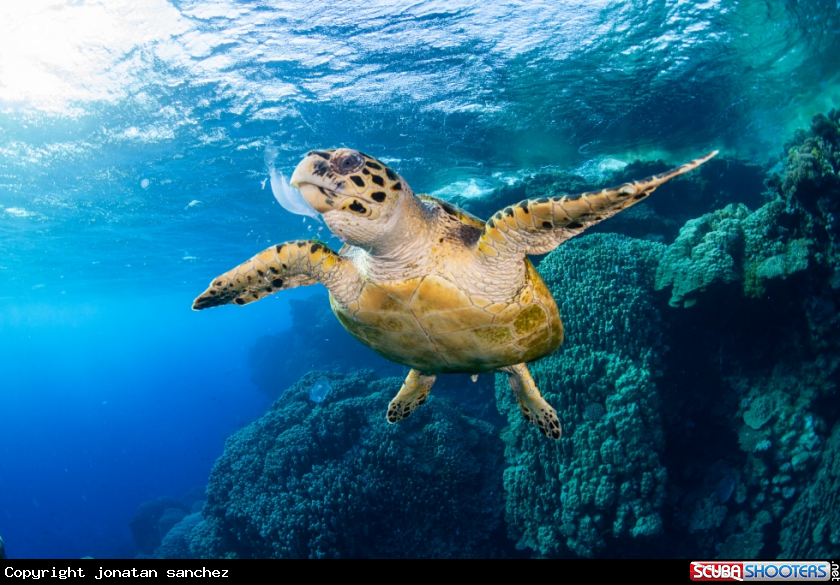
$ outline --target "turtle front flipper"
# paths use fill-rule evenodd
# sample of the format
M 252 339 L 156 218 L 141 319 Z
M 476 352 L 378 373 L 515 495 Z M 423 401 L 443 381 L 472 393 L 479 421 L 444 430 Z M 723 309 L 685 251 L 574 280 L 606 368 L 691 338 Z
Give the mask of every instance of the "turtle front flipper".
M 194 300 L 193 309 L 198 310 L 228 304 L 244 305 L 258 300 L 276 291 L 314 284 L 320 282 L 341 302 L 350 302 L 361 290 L 361 277 L 354 265 L 317 240 L 301 240 L 273 246 L 256 255 L 251 259 L 215 279 L 204 293 Z
M 606 219 L 643 200 L 659 186 L 673 178 L 693 170 L 716 155 L 719 151 L 713 151 L 707 155 L 661 174 L 638 181 L 599 191 L 570 195 L 525 200 L 501 210 L 488 220 L 476 245 L 476 253 L 491 263 L 512 258 L 519 260 L 522 256 L 547 253 L 565 241 L 581 233 L 588 227 Z
M 499 369 L 509 374 L 509 383 L 517 399 L 518 404 L 523 415 L 528 421 L 537 426 L 541 433 L 548 437 L 556 440 L 560 439 L 562 431 L 559 419 L 554 409 L 541 395 L 525 363 L 521 363 Z
M 390 402 L 387 413 L 386 418 L 389 423 L 393 424 L 408 417 L 414 410 L 425 402 L 436 379 L 436 375 L 424 375 L 416 369 L 412 369 L 409 373 L 403 385 L 395 398 Z

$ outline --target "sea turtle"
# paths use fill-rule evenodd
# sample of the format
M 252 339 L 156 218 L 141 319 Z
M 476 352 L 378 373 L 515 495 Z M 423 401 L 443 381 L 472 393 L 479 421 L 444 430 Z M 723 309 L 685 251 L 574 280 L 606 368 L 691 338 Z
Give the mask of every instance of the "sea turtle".
M 430 196 L 414 194 L 403 178 L 386 164 L 357 150 L 341 149 L 310 151 L 294 171 L 291 182 L 345 245 L 337 253 L 318 240 L 299 240 L 273 246 L 219 277 L 193 302 L 195 311 L 231 303 L 247 305 L 277 291 L 320 282 L 328 289 L 332 310 L 351 335 L 383 357 L 412 368 L 402 387 L 389 406 L 386 417 L 391 424 L 404 419 L 425 402 L 438 373 L 506 372 L 523 415 L 545 435 L 558 440 L 562 431 L 556 412 L 541 395 L 525 364 L 553 353 L 563 342 L 563 328 L 555 301 L 527 255 L 544 254 L 587 228 L 646 198 L 658 186 L 675 177 L 692 170 L 716 155 L 717 151 L 657 176 L 596 192 L 525 200 L 500 210 L 486 222 L 442 200 Z

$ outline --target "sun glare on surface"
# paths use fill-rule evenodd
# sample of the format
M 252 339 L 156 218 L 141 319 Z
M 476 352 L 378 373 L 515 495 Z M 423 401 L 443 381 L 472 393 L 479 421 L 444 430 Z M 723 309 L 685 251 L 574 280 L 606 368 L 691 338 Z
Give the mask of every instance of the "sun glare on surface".
M 70 113 L 74 102 L 116 99 L 123 95 L 137 73 L 135 63 L 141 57 L 138 50 L 182 33 L 189 28 L 175 8 L 162 0 L 91 2 L 83 1 L 34 0 L 26 2 L 6 2 L 0 5 L 0 109 L 30 107 L 57 113 Z

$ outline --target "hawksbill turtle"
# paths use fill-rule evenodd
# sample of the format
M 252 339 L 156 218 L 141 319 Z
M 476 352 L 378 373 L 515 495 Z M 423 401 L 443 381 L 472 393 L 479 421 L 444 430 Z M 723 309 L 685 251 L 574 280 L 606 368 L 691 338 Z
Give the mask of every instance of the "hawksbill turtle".
M 556 412 L 541 395 L 526 364 L 555 352 L 563 341 L 563 328 L 555 300 L 527 256 L 547 253 L 570 238 L 642 200 L 666 181 L 692 170 L 716 155 L 717 151 L 659 175 L 596 192 L 524 200 L 498 211 L 486 222 L 442 200 L 426 195 L 415 195 L 404 179 L 386 164 L 357 150 L 343 148 L 310 151 L 295 169 L 290 181 L 345 245 L 337 253 L 319 240 L 299 240 L 273 246 L 212 281 L 208 289 L 193 302 L 194 311 L 232 303 L 243 306 L 281 290 L 320 282 L 328 289 L 332 311 L 351 335 L 383 357 L 411 368 L 404 384 L 388 407 L 386 418 L 391 424 L 402 420 L 425 402 L 438 373 L 506 372 L 522 414 L 546 436 L 559 440 L 562 429 Z

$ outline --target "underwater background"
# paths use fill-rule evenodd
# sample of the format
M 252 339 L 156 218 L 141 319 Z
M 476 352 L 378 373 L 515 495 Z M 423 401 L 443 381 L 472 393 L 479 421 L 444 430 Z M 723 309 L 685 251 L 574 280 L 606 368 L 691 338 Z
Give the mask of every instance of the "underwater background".
M 824 0 L 389 2 L 298 2 L 33 0 L 0 4 L 0 532 L 9 558 L 478 557 L 568 557 L 823 558 L 840 556 L 840 304 L 840 125 L 840 2 Z M 355 147 L 393 166 L 417 193 L 433 193 L 484 218 L 519 199 L 577 192 L 645 177 L 719 148 L 718 158 L 657 190 L 649 200 L 589 230 L 535 262 L 558 302 L 568 337 L 559 351 L 531 365 L 535 380 L 564 423 L 564 437 L 555 444 L 522 419 L 502 375 L 440 376 L 428 403 L 399 425 L 387 425 L 384 412 L 407 372 L 354 341 L 334 318 L 321 285 L 282 292 L 248 306 L 193 313 L 191 303 L 212 279 L 270 245 L 315 236 L 337 247 L 323 223 L 286 212 L 273 197 L 270 172 L 290 173 L 308 149 Z

